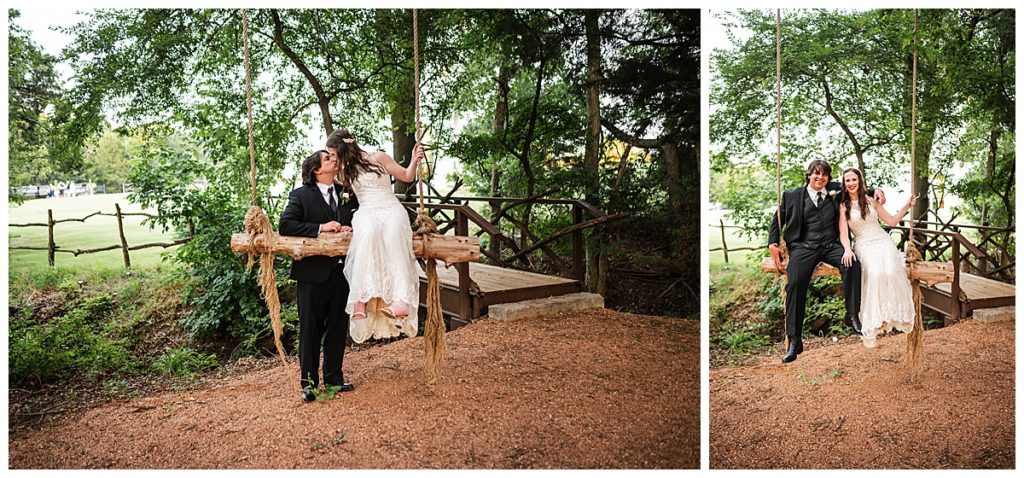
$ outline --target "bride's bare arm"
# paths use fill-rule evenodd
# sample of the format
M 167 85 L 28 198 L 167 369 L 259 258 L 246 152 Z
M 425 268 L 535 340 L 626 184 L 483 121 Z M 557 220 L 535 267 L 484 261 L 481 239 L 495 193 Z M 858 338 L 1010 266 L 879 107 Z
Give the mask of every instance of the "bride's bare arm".
M 408 166 L 404 168 L 388 155 L 382 151 L 374 152 L 374 157 L 377 161 L 386 171 L 397 179 L 404 182 L 413 182 L 416 178 L 416 168 L 418 164 L 418 157 L 415 156 Z
M 880 219 L 886 224 L 890 226 L 897 226 L 913 205 L 914 201 L 913 195 L 904 206 L 898 210 L 895 215 L 890 215 L 886 209 L 876 201 L 874 201 L 869 195 L 868 200 L 871 203 Z
M 852 250 L 849 235 L 849 225 L 846 219 L 846 207 L 841 204 L 839 214 L 839 238 L 844 250 L 844 254 L 842 260 L 841 259 L 842 264 L 848 267 L 856 260 L 856 256 Z

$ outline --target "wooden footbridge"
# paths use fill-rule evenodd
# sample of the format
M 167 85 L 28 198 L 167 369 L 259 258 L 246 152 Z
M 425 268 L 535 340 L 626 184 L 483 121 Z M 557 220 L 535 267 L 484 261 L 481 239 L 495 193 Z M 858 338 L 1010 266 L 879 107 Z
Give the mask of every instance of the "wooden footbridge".
M 487 263 L 458 263 L 449 268 L 438 265 L 442 308 L 449 330 L 457 328 L 485 314 L 491 305 L 574 293 L 582 290 L 585 274 L 584 229 L 623 219 L 627 214 L 608 215 L 584 201 L 545 199 L 541 197 L 516 198 L 431 196 L 424 199 L 435 202 L 423 204 L 437 222 L 439 234 L 452 233 L 458 236 L 488 236 L 480 251 Z M 572 219 L 568 226 L 544 237 L 534 235 L 523 220 L 510 214 L 510 210 L 535 207 L 540 205 L 556 215 L 560 211 Z M 469 205 L 474 202 L 487 202 L 493 212 L 490 219 L 484 218 Z M 498 226 L 501 220 L 513 225 L 518 238 L 504 233 Z M 426 276 L 421 275 L 421 299 L 425 299 Z M 413 209 L 419 204 L 399 197 L 408 208 Z M 558 250 L 571 249 L 568 255 L 559 253 L 553 248 L 560 243 L 563 247 Z M 539 262 L 543 262 L 544 273 L 537 271 Z
M 960 224 L 950 222 L 918 222 L 923 225 L 934 229 L 920 229 L 915 226 L 915 234 L 921 233 L 916 242 L 920 243 L 926 260 L 951 261 L 954 266 L 954 278 L 952 282 L 922 288 L 923 306 L 942 315 L 949 321 L 958 321 L 972 316 L 975 310 L 1015 305 L 1015 260 L 1008 247 L 1015 239 L 1014 229 Z M 891 232 L 899 232 L 901 249 L 907 238 L 907 227 L 900 226 L 891 228 Z M 976 243 L 963 235 L 968 230 L 976 237 Z

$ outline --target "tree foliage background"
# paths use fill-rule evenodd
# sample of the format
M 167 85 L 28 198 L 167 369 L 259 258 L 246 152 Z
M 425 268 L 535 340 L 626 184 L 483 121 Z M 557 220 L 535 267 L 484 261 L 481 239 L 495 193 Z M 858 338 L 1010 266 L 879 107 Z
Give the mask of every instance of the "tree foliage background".
M 914 39 L 914 10 L 789 10 L 782 12 L 781 31 L 783 190 L 802 185 L 803 170 L 811 159 L 826 159 L 837 173 L 848 166 L 861 168 L 870 186 L 891 188 L 910 177 L 910 137 Z M 916 159 L 918 165 L 916 218 L 936 208 L 943 194 L 957 194 L 963 201 L 956 212 L 973 223 L 1013 228 L 1015 141 L 1015 22 L 1013 10 L 920 10 L 918 33 Z M 710 118 L 712 199 L 733 210 L 733 218 L 753 235 L 765 237 L 770 213 L 763 205 L 776 203 L 775 102 L 775 11 L 747 10 L 724 15 L 723 22 L 728 28 L 749 30 L 750 36 L 743 40 L 733 36 L 733 47 L 713 50 L 711 102 L 715 111 Z

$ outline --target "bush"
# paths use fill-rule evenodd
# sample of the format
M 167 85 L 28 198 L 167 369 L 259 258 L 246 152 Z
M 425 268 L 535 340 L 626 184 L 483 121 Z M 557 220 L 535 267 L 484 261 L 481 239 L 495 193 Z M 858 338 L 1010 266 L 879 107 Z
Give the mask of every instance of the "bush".
M 218 360 L 214 354 L 203 354 L 188 348 L 181 349 L 175 348 L 171 348 L 153 362 L 152 366 L 153 370 L 171 376 L 187 376 L 191 377 L 200 372 L 216 369 L 220 367 Z
M 747 330 L 740 330 L 731 332 L 718 339 L 718 346 L 727 348 L 740 353 L 745 353 L 755 348 L 771 344 L 771 339 L 767 336 L 759 335 Z
M 40 325 L 31 320 L 17 320 L 11 323 L 9 347 L 10 366 L 9 371 L 12 385 L 41 384 L 65 379 L 79 373 L 100 376 L 118 373 L 136 373 L 140 365 L 123 340 L 108 337 L 103 332 L 103 320 L 112 308 L 112 301 L 109 295 L 104 294 L 83 300 L 62 315 Z

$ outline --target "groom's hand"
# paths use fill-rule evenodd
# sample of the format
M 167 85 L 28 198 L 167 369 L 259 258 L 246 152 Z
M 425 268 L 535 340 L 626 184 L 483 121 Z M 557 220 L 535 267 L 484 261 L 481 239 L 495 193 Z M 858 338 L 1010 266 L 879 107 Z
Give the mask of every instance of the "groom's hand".
M 886 200 L 885 197 L 884 193 L 881 189 L 877 188 L 875 188 L 874 198 L 876 202 L 880 205 L 885 205 Z
M 320 233 L 327 232 L 341 232 L 342 225 L 336 221 L 331 221 L 326 223 L 325 223 L 320 226 Z
M 777 270 L 779 271 L 783 271 L 782 262 L 782 253 L 781 248 L 774 244 L 770 244 L 769 247 L 772 258 Z

